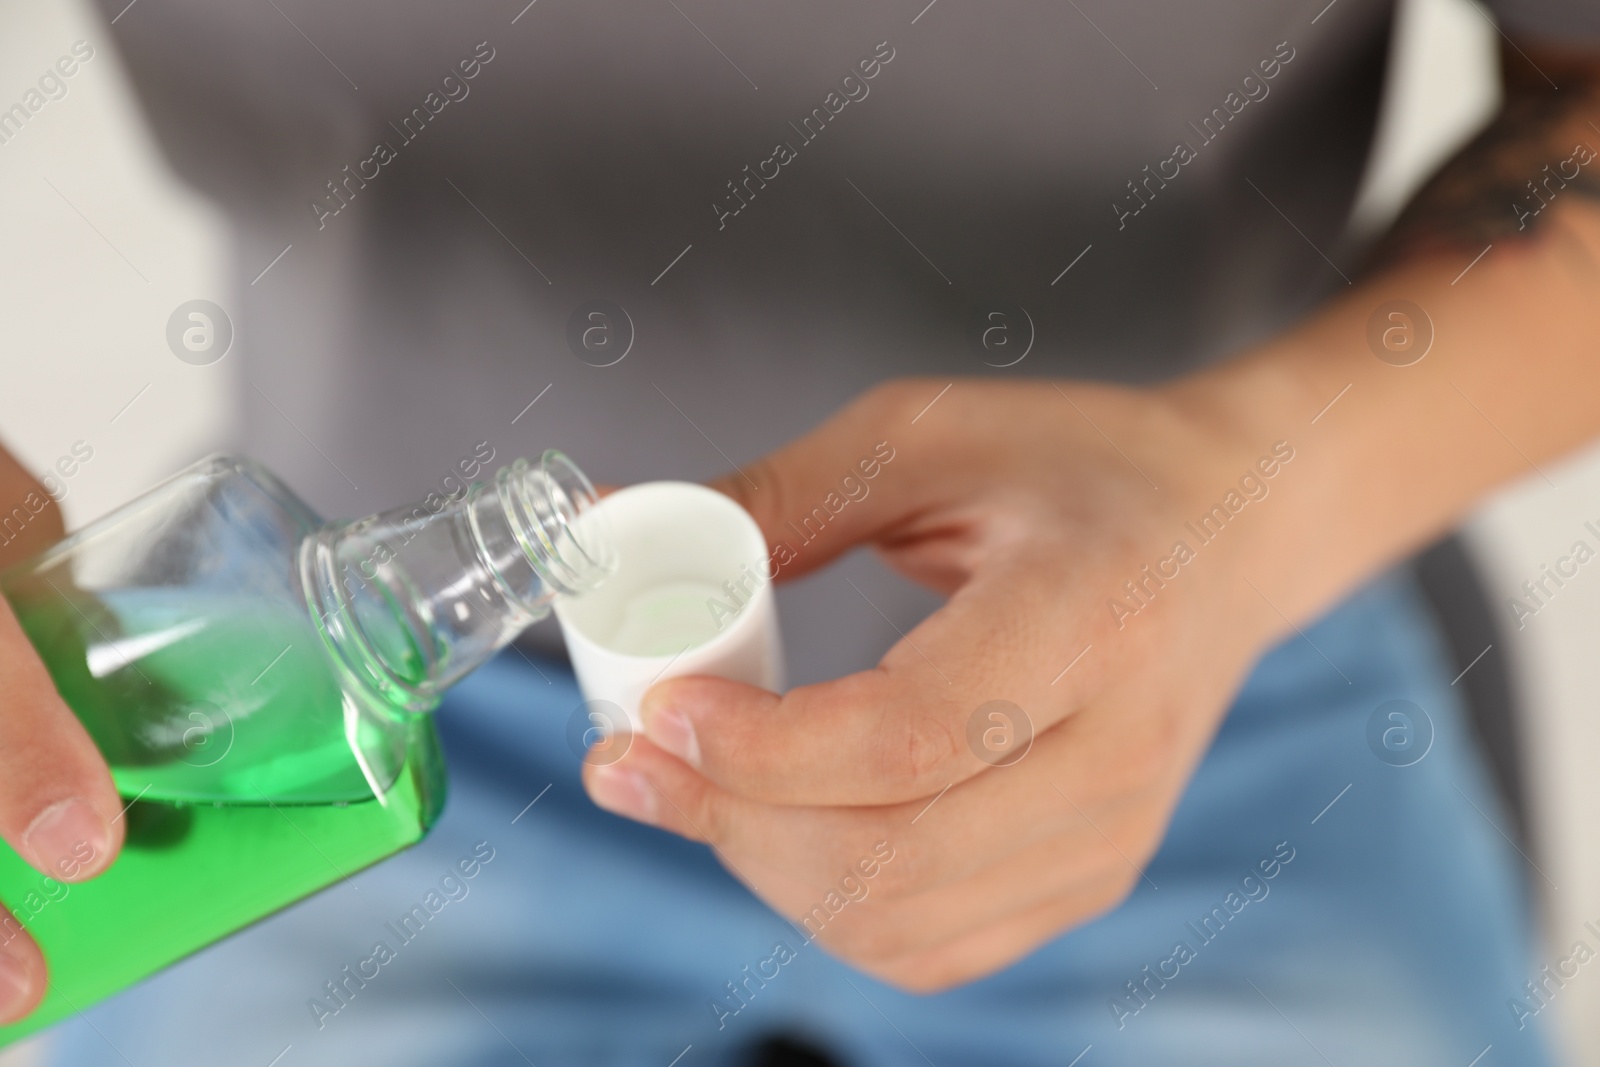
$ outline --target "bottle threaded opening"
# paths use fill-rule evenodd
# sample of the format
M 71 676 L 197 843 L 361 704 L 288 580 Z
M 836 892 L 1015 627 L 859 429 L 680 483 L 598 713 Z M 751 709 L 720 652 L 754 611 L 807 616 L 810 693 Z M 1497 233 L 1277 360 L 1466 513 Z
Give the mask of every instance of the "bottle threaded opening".
M 513 519 L 512 528 L 530 563 L 560 594 L 575 595 L 595 589 L 616 567 L 614 548 L 602 512 L 594 507 L 601 497 L 588 478 L 565 454 L 553 449 L 544 452 L 537 468 L 522 458 L 499 470 L 495 481 L 501 506 Z

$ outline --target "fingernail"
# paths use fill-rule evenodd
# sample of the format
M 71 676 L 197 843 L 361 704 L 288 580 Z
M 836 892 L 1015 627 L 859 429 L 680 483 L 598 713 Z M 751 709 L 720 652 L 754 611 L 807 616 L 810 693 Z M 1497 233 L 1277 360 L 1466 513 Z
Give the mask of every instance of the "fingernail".
M 653 743 L 697 769 L 701 762 L 701 751 L 693 725 L 686 715 L 675 708 L 669 707 L 649 717 L 646 730 L 647 735 Z
M 23 835 L 22 843 L 34 866 L 44 874 L 65 881 L 79 880 L 95 874 L 104 866 L 111 849 L 111 830 L 92 807 L 82 799 L 72 798 L 54 804 L 38 815 Z
M 646 823 L 654 823 L 656 811 L 656 792 L 643 776 L 633 770 L 612 764 L 600 766 L 593 772 L 589 789 L 591 797 L 598 806 L 615 814 Z
M 30 969 L 24 962 L 0 951 L 0 1023 L 9 1023 L 17 1020 L 31 1001 L 34 991 Z

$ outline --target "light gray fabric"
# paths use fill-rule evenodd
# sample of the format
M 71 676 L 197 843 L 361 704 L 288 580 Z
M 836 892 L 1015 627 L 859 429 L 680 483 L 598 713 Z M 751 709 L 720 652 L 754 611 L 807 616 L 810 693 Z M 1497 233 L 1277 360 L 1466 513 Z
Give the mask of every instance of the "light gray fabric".
M 226 205 L 238 222 L 237 289 L 226 297 L 247 371 L 238 441 L 332 514 L 357 514 L 422 496 L 485 440 L 504 458 L 560 446 L 600 481 L 708 476 L 798 435 L 869 384 L 900 374 L 1090 375 L 1132 380 L 1169 376 L 1281 327 L 1355 269 L 1338 236 L 1362 166 L 1382 79 L 1391 6 L 1382 0 L 1284 4 L 1279 0 L 934 2 L 735 3 L 731 0 L 360 2 L 144 0 L 111 27 L 160 138 L 181 174 Z M 785 593 L 781 603 L 798 680 L 869 665 L 896 636 L 877 608 L 905 628 L 935 601 L 863 559 Z M 601 369 L 579 360 L 566 341 L 574 309 L 597 298 L 626 308 L 637 338 L 621 363 Z M 1024 361 L 1003 370 L 979 342 L 993 309 L 1023 307 L 1037 338 Z M 330 218 L 311 206 L 348 167 L 376 175 Z M 776 174 L 736 216 L 718 217 L 746 166 Z M 431 102 L 439 109 L 407 143 L 403 119 Z M 1545 15 L 1584 20 L 1580 5 L 1548 0 Z M 842 108 L 806 142 L 803 117 Z M 476 52 L 487 58 L 467 81 L 456 65 Z M 1182 141 L 1197 153 L 1190 163 L 1166 163 Z M 766 163 L 780 142 L 792 146 L 792 162 Z M 362 165 L 385 140 L 396 158 Z M 890 57 L 862 80 L 860 62 Z M 891 440 L 933 425 L 885 430 Z

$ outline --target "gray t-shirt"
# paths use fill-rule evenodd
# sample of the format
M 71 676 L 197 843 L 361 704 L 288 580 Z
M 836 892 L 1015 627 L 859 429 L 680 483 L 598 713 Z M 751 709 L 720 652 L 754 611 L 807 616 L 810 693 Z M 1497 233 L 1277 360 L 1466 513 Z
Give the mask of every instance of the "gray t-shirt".
M 368 512 L 423 496 L 488 443 L 498 460 L 560 446 L 601 481 L 710 476 L 797 436 L 870 384 L 897 375 L 1083 375 L 1142 381 L 1176 374 L 1283 327 L 1354 272 L 1356 252 L 1340 242 L 1380 98 L 1392 12 L 1387 0 L 1214 0 L 797 3 L 667 0 L 627 4 L 575 0 L 217 4 L 212 0 L 149 0 L 125 11 L 112 28 L 156 131 L 180 174 L 226 206 L 237 225 L 236 291 L 218 297 L 233 316 L 245 370 L 238 441 L 332 515 Z M 801 682 L 871 664 L 897 635 L 875 605 L 904 629 L 936 602 L 862 557 L 782 594 L 793 676 Z M 1600 35 L 1600 6 L 1586 0 L 1504 0 L 1510 24 L 1543 33 Z

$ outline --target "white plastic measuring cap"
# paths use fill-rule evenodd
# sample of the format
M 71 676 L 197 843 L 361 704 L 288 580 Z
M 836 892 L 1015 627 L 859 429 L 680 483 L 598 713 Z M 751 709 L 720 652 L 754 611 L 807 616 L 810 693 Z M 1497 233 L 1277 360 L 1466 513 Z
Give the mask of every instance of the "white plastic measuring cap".
M 755 519 L 729 497 L 696 483 L 665 481 L 638 484 L 606 496 L 576 521 L 603 523 L 619 566 L 599 588 L 580 596 L 557 598 L 555 609 L 581 690 L 588 701 L 609 701 L 619 706 L 634 730 L 642 729 L 638 708 L 644 692 L 659 679 L 706 673 L 776 691 L 783 685 L 784 666 L 766 545 Z

